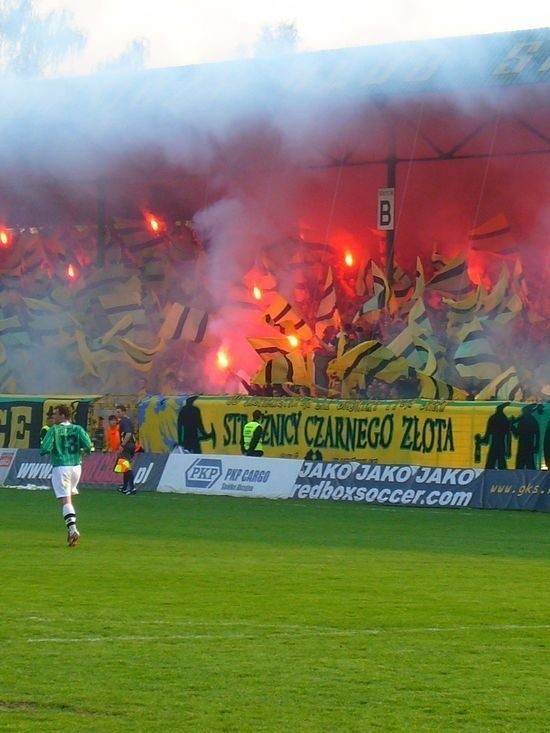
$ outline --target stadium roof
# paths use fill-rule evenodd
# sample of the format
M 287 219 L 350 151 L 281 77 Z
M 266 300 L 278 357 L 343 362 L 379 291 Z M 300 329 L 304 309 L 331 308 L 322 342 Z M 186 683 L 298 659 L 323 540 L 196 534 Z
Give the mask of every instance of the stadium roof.
M 482 35 L 395 43 L 289 55 L 277 58 L 258 59 L 160 70 L 154 70 L 153 74 L 170 74 L 174 80 L 189 81 L 198 71 L 217 74 L 222 66 L 227 75 L 227 80 L 242 83 L 243 74 L 248 73 L 250 79 L 254 79 L 259 71 L 271 71 L 274 84 L 277 80 L 283 89 L 291 89 L 295 80 L 301 80 L 303 84 L 314 83 L 335 89 L 360 87 L 366 92 L 380 91 L 389 94 L 399 94 L 493 86 L 546 83 L 550 82 L 550 28 L 533 29 Z M 278 77 L 277 70 L 295 72 L 293 77 Z
M 128 182 L 166 181 L 162 199 L 169 201 L 169 182 L 191 176 L 214 179 L 215 168 L 267 167 L 279 149 L 301 166 L 364 165 L 385 163 L 391 154 L 399 161 L 456 159 L 460 155 L 475 156 L 548 153 L 550 149 L 549 113 L 550 27 L 505 33 L 391 44 L 222 63 L 65 79 L 24 81 L 2 78 L 3 112 L 0 122 L 0 218 L 22 222 L 56 215 L 66 207 L 81 217 L 98 195 L 96 184 L 110 181 L 110 205 L 115 206 L 123 188 L 129 198 L 145 200 L 150 193 L 128 187 Z M 498 134 L 495 138 L 491 125 L 498 115 Z M 188 211 L 201 204 L 196 198 L 186 206 Z M 188 180 L 186 190 L 198 187 Z

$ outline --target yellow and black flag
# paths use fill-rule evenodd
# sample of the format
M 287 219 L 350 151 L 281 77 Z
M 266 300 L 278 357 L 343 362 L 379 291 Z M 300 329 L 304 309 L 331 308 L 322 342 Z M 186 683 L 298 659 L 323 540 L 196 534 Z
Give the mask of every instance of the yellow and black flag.
M 18 315 L 12 315 L 5 317 L 0 312 L 0 341 L 5 345 L 15 347 L 29 347 L 31 343 L 30 337 L 27 331 L 27 328 Z
M 404 316 L 408 311 L 412 302 L 412 297 L 414 289 L 412 282 L 409 276 L 400 266 L 396 264 L 393 271 L 393 281 L 388 306 L 390 313 Z
M 435 271 L 439 271 L 445 267 L 447 263 L 446 257 L 441 254 L 439 250 L 439 246 L 437 242 L 434 242 L 432 254 L 431 259 L 432 264 Z
M 457 333 L 459 344 L 454 355 L 454 361 L 457 372 L 465 379 L 472 379 L 482 384 L 487 384 L 501 373 L 502 369 L 499 360 L 495 354 L 487 335 L 479 319 L 474 318 L 472 322 L 463 326 Z
M 267 323 L 279 329 L 280 332 L 286 335 L 294 334 L 299 338 L 305 340 L 310 340 L 313 336 L 312 330 L 295 308 L 289 304 L 287 300 L 277 293 L 277 296 L 263 314 L 263 320 Z
M 327 327 L 332 325 L 338 330 L 341 326 L 341 321 L 336 302 L 336 293 L 333 280 L 332 268 L 329 266 L 324 287 L 317 311 L 315 326 L 315 332 L 318 338 L 322 339 L 324 333 Z
M 479 288 L 460 300 L 455 300 L 451 298 L 442 298 L 442 301 L 447 307 L 446 313 L 448 325 L 448 330 L 451 332 L 455 330 L 472 319 L 478 308 L 480 293 Z
M 252 347 L 265 362 L 281 356 L 287 356 L 293 349 L 288 339 L 284 338 L 258 337 L 247 337 L 248 342 Z
M 458 300 L 463 299 L 475 290 L 474 286 L 469 277 L 465 255 L 462 253 L 446 262 L 438 269 L 426 285 L 426 288 L 439 291 L 445 293 Z
M 414 283 L 411 281 L 406 273 L 402 274 L 402 279 L 400 285 L 396 282 L 393 287 L 392 295 L 390 299 L 389 308 L 390 313 L 400 318 L 406 318 L 416 302 L 423 298 L 425 290 L 425 277 L 422 263 L 419 257 L 417 258 Z M 410 283 L 410 287 L 406 290 L 407 283 Z M 403 271 L 398 267 L 398 274 Z
M 419 393 L 418 397 L 422 399 L 439 400 L 466 400 L 469 394 L 464 390 L 453 386 L 445 382 L 427 374 L 417 371 L 416 376 L 419 382 Z
M 84 374 L 87 374 L 91 376 L 98 377 L 97 367 L 94 361 L 94 357 L 87 343 L 86 337 L 83 331 L 78 328 L 75 332 L 75 336 L 78 352 L 84 368 Z
M 76 343 L 75 336 L 75 332 L 77 328 L 77 324 L 70 314 L 66 312 L 44 312 L 40 313 L 35 311 L 32 318 L 29 322 L 28 329 L 34 343 L 41 343 L 45 346 L 53 348 L 63 348 Z
M 511 367 L 499 375 L 488 384 L 475 396 L 475 400 L 497 400 L 520 401 L 524 398 L 523 389 L 519 381 L 515 367 Z
M 416 300 L 423 297 L 425 289 L 425 278 L 424 269 L 420 257 L 417 256 L 414 289 L 412 294 L 411 299 Z
M 501 304 L 499 308 L 493 311 L 489 314 L 481 318 L 483 325 L 493 330 L 498 330 L 517 317 L 523 311 L 523 304 L 521 298 L 515 293 L 506 298 Z
M 403 357 L 409 361 L 415 366 L 419 366 L 419 364 L 415 362 L 416 351 L 412 333 L 407 325 L 402 329 L 398 335 L 387 344 L 387 348 L 397 357 Z
M 18 247 L 21 252 L 21 261 L 22 273 L 26 274 L 35 273 L 41 268 L 46 259 L 44 249 L 41 241 L 41 237 L 26 231 L 21 234 L 18 243 Z
M 163 283 L 166 277 L 166 255 L 163 253 L 153 252 L 144 257 L 141 270 L 142 270 L 142 278 L 143 282 L 151 286 L 157 283 Z
M 128 356 L 133 367 L 138 370 L 146 372 L 150 370 L 155 356 L 161 351 L 164 346 L 164 342 L 162 340 L 154 347 L 149 347 L 141 346 L 128 339 L 122 338 L 120 341 L 122 347 Z
M 283 384 L 292 384 L 302 386 L 310 386 L 312 382 L 310 365 L 308 363 L 308 359 L 301 352 L 291 352 L 285 356 L 281 356 L 271 359 L 252 377 L 251 382 L 258 385 Z
M 106 348 L 113 340 L 116 335 L 120 338 L 127 337 L 132 329 L 134 324 L 132 315 L 128 314 L 125 314 L 107 331 L 102 336 L 92 339 L 90 343 L 90 348 L 93 350 L 100 350 Z
M 509 277 L 507 269 L 504 266 L 497 281 L 489 292 L 484 288 L 480 287 L 479 291 L 478 308 L 478 317 L 488 316 L 495 312 L 498 312 L 505 300 L 508 289 L 509 281 Z
M 306 299 L 309 288 L 308 287 L 306 272 L 307 267 L 304 254 L 302 250 L 297 250 L 288 263 L 288 271 L 291 273 L 294 286 L 294 294 L 293 299 L 295 303 L 301 303 Z
M 386 347 L 397 357 L 402 357 L 407 360 L 410 365 L 416 369 L 431 375 L 436 374 L 438 367 L 438 362 L 430 339 L 424 338 L 418 334 L 414 333 L 409 327 L 405 327 Z
M 390 384 L 401 377 L 410 375 L 410 365 L 404 357 L 397 357 L 391 350 L 374 340 L 361 343 L 330 362 L 327 367 L 327 376 L 339 378 L 343 381 L 354 375 L 364 375 L 367 380 L 377 378 Z
M 110 292 L 104 293 L 98 296 L 100 304 L 105 311 L 110 316 L 116 316 L 117 321 L 121 315 L 138 311 L 142 308 L 142 290 L 140 281 L 137 276 L 132 276 L 124 286 Z
M 409 358 L 412 364 L 422 371 L 431 375 L 444 368 L 445 364 L 445 351 L 435 336 L 432 325 L 425 307 L 423 297 L 414 300 L 408 316 L 408 333 L 415 350 L 414 359 Z
M 413 287 L 411 279 L 405 271 L 400 265 L 395 264 L 393 272 L 393 294 L 397 300 L 406 300 L 411 296 Z
M 355 281 L 355 294 L 361 297 L 366 295 L 368 288 L 368 282 L 370 275 L 370 267 L 371 259 L 363 257 L 358 264 L 357 273 Z
M 522 264 L 520 260 L 516 259 L 514 263 L 512 274 L 511 283 L 510 283 L 512 291 L 519 296 L 523 303 L 526 304 L 528 300 L 528 290 Z
M 424 303 L 423 299 L 420 298 L 414 302 L 408 315 L 408 325 L 412 334 L 425 339 L 433 334 L 433 329 L 427 312 Z
M 500 213 L 484 222 L 470 231 L 469 236 L 472 250 L 479 251 L 501 256 L 514 256 L 520 251 L 516 240 L 510 233 L 511 228 L 508 220 L 504 213 Z
M 190 341 L 197 343 L 202 342 L 206 334 L 209 316 L 207 312 L 175 302 L 168 306 L 165 312 L 165 318 L 160 330 L 160 338 L 165 341 L 175 340 Z
M 373 285 L 373 294 L 361 307 L 354 317 L 353 322 L 359 321 L 362 317 L 371 312 L 382 310 L 389 302 L 391 293 L 391 289 L 384 274 L 374 261 L 371 261 L 371 270 Z
M 11 368 L 10 367 L 7 352 L 3 344 L 0 341 L 0 391 L 6 394 L 12 394 L 16 392 L 17 385 Z
M 127 266 L 123 264 L 118 263 L 111 264 L 107 267 L 98 268 L 90 272 L 86 278 L 86 295 L 90 298 L 100 294 L 108 294 L 122 290 L 130 282 L 132 277 L 136 276 L 139 277 L 137 268 Z
M 438 362 L 431 343 L 417 335 L 413 335 L 413 339 L 417 357 L 420 363 L 419 371 L 431 377 L 435 375 L 438 369 Z
M 166 234 L 160 231 L 157 233 L 151 230 L 149 223 L 144 219 L 128 219 L 116 218 L 113 220 L 112 231 L 113 236 L 120 241 L 125 249 L 134 255 L 143 255 L 149 253 L 160 245 L 166 238 Z

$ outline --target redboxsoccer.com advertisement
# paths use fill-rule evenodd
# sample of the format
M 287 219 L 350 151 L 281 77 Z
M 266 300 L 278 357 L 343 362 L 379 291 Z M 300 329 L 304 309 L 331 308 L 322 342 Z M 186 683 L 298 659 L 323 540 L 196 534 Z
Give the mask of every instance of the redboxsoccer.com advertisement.
M 232 456 L 202 456 L 195 454 L 171 454 L 168 459 L 157 490 L 163 492 L 195 493 L 217 495 L 245 496 L 259 498 L 289 498 L 291 494 L 302 464 L 302 460 L 287 460 Z
M 347 501 L 356 503 L 394 505 L 424 507 L 466 507 L 472 505 L 472 501 L 479 491 L 483 471 L 479 469 L 452 469 L 411 466 L 388 466 L 355 462 L 339 463 L 330 462 L 318 463 L 305 461 L 297 479 L 292 498 L 314 500 Z

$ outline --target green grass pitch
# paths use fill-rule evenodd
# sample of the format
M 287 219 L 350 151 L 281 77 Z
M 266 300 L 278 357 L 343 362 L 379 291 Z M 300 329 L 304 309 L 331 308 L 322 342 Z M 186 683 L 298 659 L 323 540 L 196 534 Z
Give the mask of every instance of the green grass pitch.
M 548 731 L 549 711 L 550 559 L 550 515 L 521 512 L 367 507 L 340 503 L 259 500 L 151 493 L 131 497 L 83 488 L 77 503 L 81 543 L 68 549 L 59 508 L 51 492 L 0 489 L 0 731 L 173 731 L 255 733 L 345 733 L 379 731 L 490 732 Z

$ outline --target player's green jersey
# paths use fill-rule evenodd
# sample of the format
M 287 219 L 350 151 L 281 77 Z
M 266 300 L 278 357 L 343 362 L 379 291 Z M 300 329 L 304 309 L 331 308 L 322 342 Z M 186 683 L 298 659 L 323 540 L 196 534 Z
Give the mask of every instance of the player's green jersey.
M 69 423 L 62 423 L 53 426 L 48 430 L 43 440 L 40 451 L 40 455 L 50 454 L 52 466 L 74 466 L 81 463 L 81 452 L 90 453 L 92 444 L 91 440 L 88 434 L 80 425 Z

